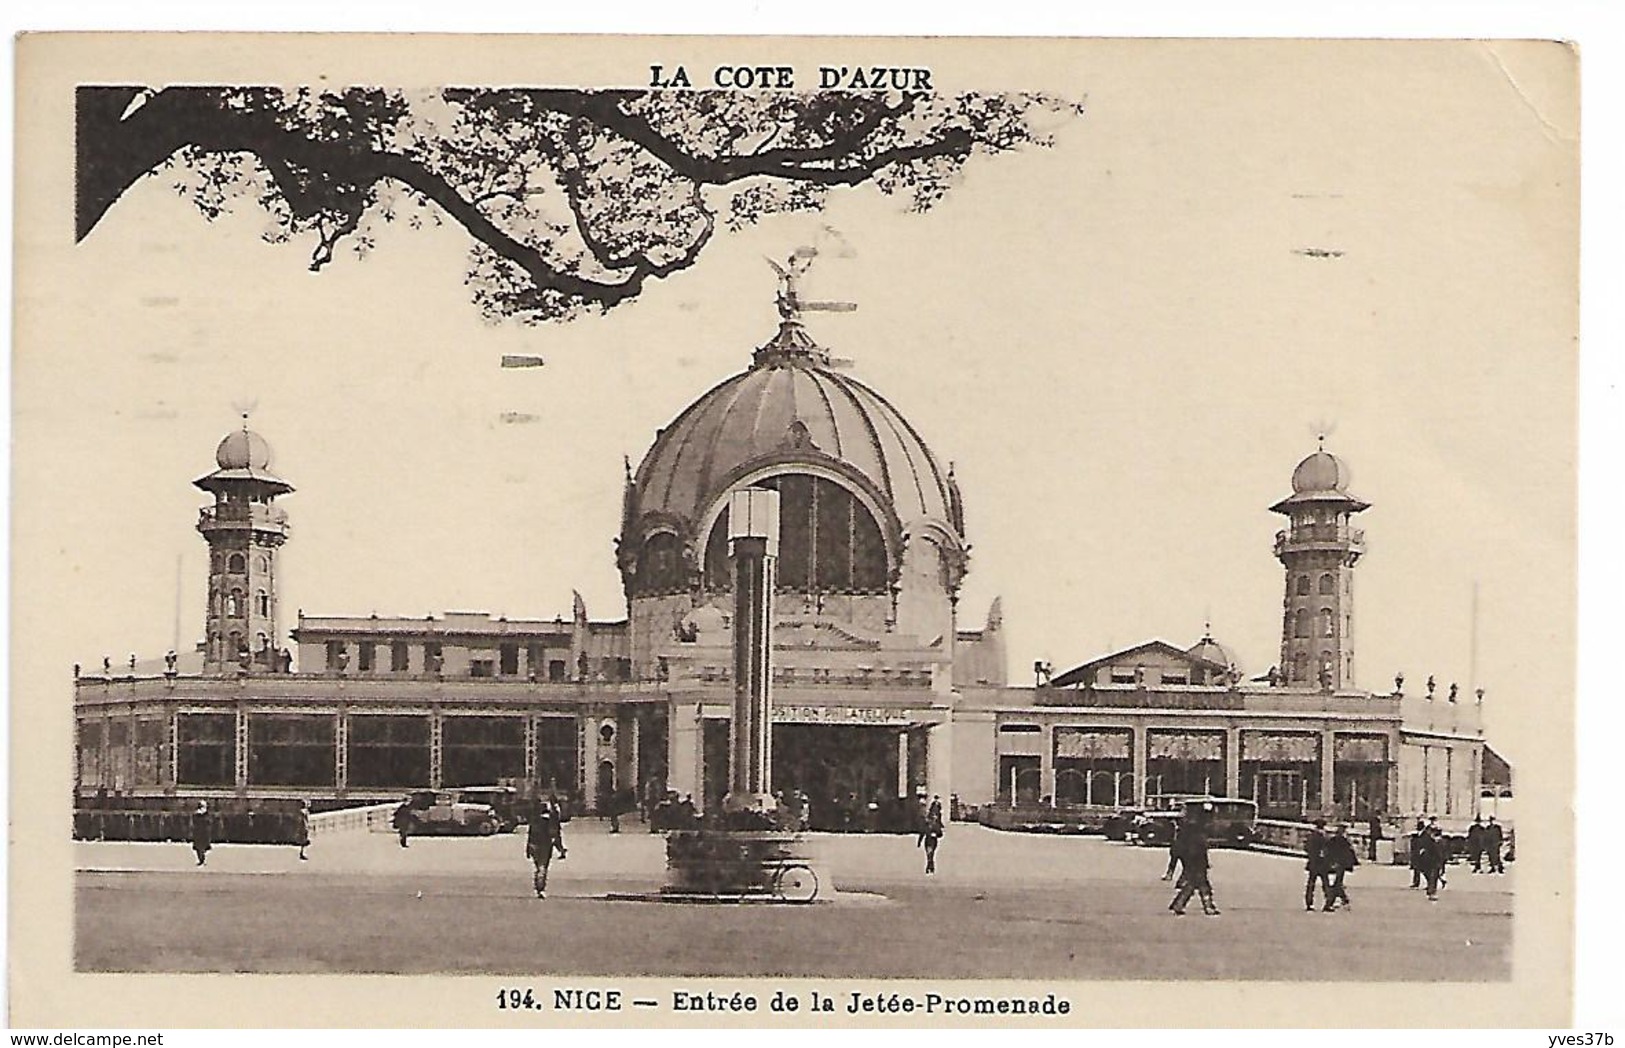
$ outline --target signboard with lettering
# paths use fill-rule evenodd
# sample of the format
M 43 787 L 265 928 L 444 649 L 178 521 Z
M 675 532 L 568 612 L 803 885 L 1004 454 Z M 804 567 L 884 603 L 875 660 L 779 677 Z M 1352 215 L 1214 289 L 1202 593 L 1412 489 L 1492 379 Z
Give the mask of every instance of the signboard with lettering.
M 925 719 L 932 719 L 920 711 L 903 708 L 869 707 L 828 705 L 788 705 L 774 704 L 773 719 L 775 723 L 828 724 L 892 726 L 907 726 Z

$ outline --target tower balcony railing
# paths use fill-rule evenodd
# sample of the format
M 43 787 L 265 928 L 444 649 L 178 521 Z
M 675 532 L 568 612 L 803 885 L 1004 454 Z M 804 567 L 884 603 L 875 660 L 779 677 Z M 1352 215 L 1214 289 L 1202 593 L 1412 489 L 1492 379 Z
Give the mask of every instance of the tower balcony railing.
M 256 530 L 271 531 L 286 535 L 288 530 L 287 514 L 281 508 L 270 505 L 257 503 L 220 503 L 213 506 L 200 508 L 197 527 L 200 532 L 237 529 L 247 526 Z
M 1294 525 L 1290 530 L 1276 531 L 1274 549 L 1277 556 L 1288 550 L 1335 547 L 1348 549 L 1359 554 L 1365 550 L 1365 534 L 1363 529 L 1337 524 Z

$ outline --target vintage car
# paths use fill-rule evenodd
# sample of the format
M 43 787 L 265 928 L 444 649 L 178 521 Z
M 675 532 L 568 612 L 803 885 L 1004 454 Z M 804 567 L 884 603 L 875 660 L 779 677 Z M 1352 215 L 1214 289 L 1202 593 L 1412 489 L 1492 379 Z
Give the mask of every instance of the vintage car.
M 457 790 L 420 790 L 408 795 L 406 801 L 412 820 L 411 834 L 416 835 L 444 834 L 449 835 L 463 834 L 492 835 L 498 832 L 502 822 L 492 805 L 461 800 Z
M 517 787 L 494 785 L 461 787 L 448 791 L 455 794 L 455 800 L 459 803 L 489 806 L 497 817 L 499 831 L 506 833 L 515 831 L 524 820 L 523 800 Z
M 1102 825 L 1102 832 L 1106 839 L 1112 841 L 1128 841 L 1136 836 L 1141 822 L 1146 814 L 1142 808 L 1122 808 L 1107 816 Z
M 1234 798 L 1195 797 L 1182 799 L 1178 807 L 1145 813 L 1136 824 L 1135 836 L 1139 843 L 1149 845 L 1170 845 L 1181 822 L 1201 811 L 1207 818 L 1207 840 L 1214 845 L 1247 848 L 1257 840 L 1257 807 L 1253 801 Z

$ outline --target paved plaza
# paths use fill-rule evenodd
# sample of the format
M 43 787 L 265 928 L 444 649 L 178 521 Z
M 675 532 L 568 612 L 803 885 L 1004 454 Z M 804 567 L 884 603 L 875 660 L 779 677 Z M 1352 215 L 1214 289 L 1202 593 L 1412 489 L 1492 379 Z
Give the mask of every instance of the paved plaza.
M 1159 880 L 1167 852 L 1090 838 L 1011 834 L 959 823 L 950 827 L 939 854 L 939 874 L 927 877 L 912 836 L 814 836 L 835 889 L 810 906 L 616 902 L 607 895 L 653 891 L 663 881 L 664 843 L 633 820 L 616 836 L 595 820 L 577 819 L 567 828 L 569 858 L 555 863 L 547 900 L 534 898 L 522 834 L 482 838 L 417 838 L 404 850 L 388 834 L 357 832 L 319 836 L 304 863 L 292 847 L 222 845 L 198 869 L 186 844 L 76 842 L 76 966 L 91 971 L 458 973 L 1072 979 L 1207 979 L 1403 981 L 1508 980 L 1514 876 L 1476 876 L 1457 866 L 1437 904 L 1410 888 L 1408 870 L 1364 865 L 1349 879 L 1354 909 L 1334 914 L 1303 912 L 1301 858 L 1216 850 L 1212 873 L 1222 917 L 1169 914 L 1170 885 Z

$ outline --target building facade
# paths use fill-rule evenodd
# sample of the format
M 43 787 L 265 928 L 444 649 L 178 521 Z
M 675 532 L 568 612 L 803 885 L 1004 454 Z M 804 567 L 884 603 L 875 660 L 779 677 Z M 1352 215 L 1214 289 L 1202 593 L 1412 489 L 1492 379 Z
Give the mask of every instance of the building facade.
M 627 465 L 616 557 L 625 595 L 624 617 L 594 621 L 578 594 L 569 619 L 521 620 L 460 611 L 419 619 L 304 616 L 291 631 L 298 661 L 279 644 L 276 564 L 290 527 L 278 499 L 294 489 L 272 472 L 270 444 L 243 426 L 217 448 L 217 470 L 195 483 L 215 497 L 197 524 L 210 550 L 208 603 L 200 652 L 169 656 L 161 673 L 132 664 L 129 673 L 76 674 L 76 789 L 160 803 L 179 798 L 308 799 L 336 805 L 394 798 L 411 789 L 514 781 L 572 796 L 589 811 L 671 789 L 711 809 L 727 790 L 733 630 L 726 543 L 729 493 L 746 486 L 775 488 L 782 508 L 774 610 L 773 787 L 807 792 L 815 806 L 933 794 L 971 804 L 1143 805 L 1165 795 L 1200 793 L 1253 797 L 1269 815 L 1426 813 L 1472 817 L 1484 753 L 1478 703 L 1401 691 L 1380 695 L 1354 688 L 1353 573 L 1365 539 L 1349 522 L 1368 505 L 1347 493 L 1348 469 L 1322 448 L 1298 464 L 1289 496 L 1271 508 L 1289 518 L 1273 549 L 1285 569 L 1281 663 L 1266 676 L 1245 682 L 1233 656 L 1209 635 L 1186 649 L 1156 640 L 1097 658 L 1030 689 L 1007 684 L 1002 614 L 996 600 L 978 628 L 960 628 L 959 589 L 970 564 L 963 500 L 952 471 L 881 394 L 846 374 L 806 332 L 792 299 L 781 302 L 781 325 L 744 370 L 710 389 L 662 429 L 635 472 Z

